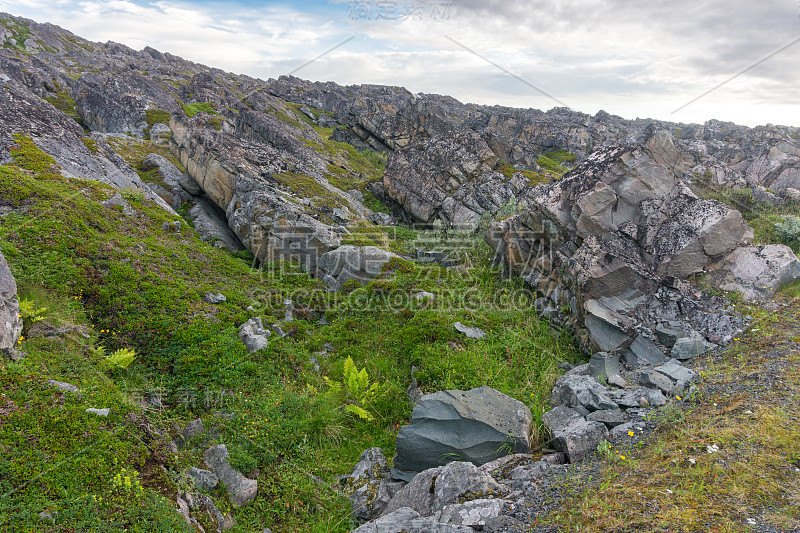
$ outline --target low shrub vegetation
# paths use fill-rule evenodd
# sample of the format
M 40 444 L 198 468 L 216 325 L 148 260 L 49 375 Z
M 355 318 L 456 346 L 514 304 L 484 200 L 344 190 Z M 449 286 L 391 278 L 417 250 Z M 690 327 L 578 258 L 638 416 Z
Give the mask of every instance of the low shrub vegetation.
M 166 446 L 178 427 L 198 417 L 217 429 L 211 442 L 226 443 L 233 466 L 259 482 L 258 498 L 245 508 L 230 510 L 223 488 L 211 493 L 222 512 L 232 511 L 242 530 L 268 526 L 278 531 L 348 531 L 350 503 L 332 487 L 338 476 L 349 472 L 364 449 L 378 445 L 391 457 L 397 432 L 412 412 L 406 393 L 413 370 L 423 392 L 488 385 L 525 402 L 540 420 L 559 363 L 579 358 L 568 335 L 555 333 L 531 313 L 532 296 L 519 281 L 504 280 L 477 234 L 460 240 L 463 268 L 451 269 L 399 260 L 373 281 L 336 294 L 289 263 L 268 263 L 253 270 L 251 255 L 230 253 L 205 243 L 185 224 L 180 232 L 164 232 L 162 225 L 175 219 L 139 194 L 125 192 L 135 214 L 123 215 L 99 204 L 117 192 L 103 184 L 63 177 L 54 171 L 54 161 L 21 135 L 10 163 L 0 167 L 0 194 L 10 209 L 0 229 L 0 246 L 32 311 L 20 347 L 26 358 L 0 367 L 0 465 L 2 490 L 10 496 L 0 501 L 0 527 L 41 528 L 38 512 L 53 510 L 55 524 L 100 531 L 138 530 L 183 531 L 187 527 L 174 508 L 175 495 L 186 484 L 180 473 L 190 466 L 203 467 L 202 448 L 188 447 L 175 456 Z M 249 355 L 238 338 L 238 326 L 258 315 L 268 327 L 283 316 L 286 297 L 295 301 L 294 321 L 282 325 L 288 337 L 271 336 L 268 348 Z M 400 251 L 449 245 L 439 233 L 387 227 L 378 231 L 382 246 Z M 116 147 L 135 163 L 156 147 L 147 141 L 118 142 Z M 453 328 L 457 320 L 486 330 L 485 339 L 469 340 Z M 49 379 L 72 383 L 82 391 L 77 395 L 46 384 Z M 215 305 L 204 302 L 203 294 L 222 291 L 228 301 Z M 108 418 L 85 412 L 88 408 L 111 409 Z M 422 290 L 436 295 L 433 300 L 415 297 Z M 324 316 L 330 325 L 316 324 Z

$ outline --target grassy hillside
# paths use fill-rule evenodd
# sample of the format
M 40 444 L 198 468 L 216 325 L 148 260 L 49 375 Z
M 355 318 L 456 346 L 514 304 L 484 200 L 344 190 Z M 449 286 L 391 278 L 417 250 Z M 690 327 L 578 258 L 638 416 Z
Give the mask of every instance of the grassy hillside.
M 527 403 L 538 417 L 542 411 L 559 361 L 577 358 L 569 337 L 555 334 L 531 312 L 531 297 L 519 281 L 505 281 L 488 265 L 488 250 L 471 235 L 455 243 L 466 256 L 466 268 L 448 269 L 395 260 L 372 284 L 329 295 L 321 284 L 289 264 L 269 264 L 254 270 L 247 254 L 234 255 L 202 242 L 190 226 L 163 212 L 135 191 L 122 192 L 132 211 L 102 203 L 117 193 L 103 184 L 61 177 L 50 157 L 21 135 L 11 164 L 0 167 L 0 196 L 3 206 L 0 246 L 17 280 L 21 297 L 32 305 L 20 347 L 26 359 L 0 366 L 0 492 L 0 527 L 25 530 L 180 531 L 187 527 L 174 508 L 175 494 L 190 487 L 182 473 L 190 466 L 201 467 L 205 444 L 226 443 L 234 466 L 259 482 L 258 498 L 246 508 L 231 510 L 222 488 L 211 494 L 220 510 L 233 512 L 239 532 L 269 526 L 275 531 L 347 531 L 348 502 L 335 489 L 336 477 L 349 472 L 363 449 L 379 445 L 391 456 L 397 429 L 407 421 L 411 408 L 406 396 L 413 365 L 423 391 L 490 385 Z M 268 327 L 282 317 L 286 297 L 295 300 L 295 321 L 281 325 L 290 335 L 285 338 L 272 337 L 268 348 L 249 356 L 237 338 L 239 324 L 260 315 Z M 391 228 L 362 229 L 352 237 L 408 251 L 424 238 L 426 247 L 452 244 L 452 237 Z M 370 402 L 330 383 L 342 381 L 348 357 L 380 386 L 380 394 Z M 199 416 L 208 430 L 197 445 L 173 454 L 168 445 L 178 429 Z M 137 351 L 129 368 L 107 368 L 103 359 L 123 347 Z M 455 321 L 477 326 L 490 333 L 481 341 L 468 340 L 452 327 Z M 45 383 L 52 378 L 80 387 L 80 394 L 62 391 Z M 221 292 L 228 301 L 213 306 L 202 299 L 206 291 Z M 85 412 L 86 408 L 111 408 L 108 418 Z M 344 408 L 359 405 L 370 415 L 364 419 Z M 422 290 L 436 294 L 433 301 L 413 297 Z M 52 511 L 55 522 L 42 522 L 39 512 Z M 316 324 L 323 315 L 331 325 Z

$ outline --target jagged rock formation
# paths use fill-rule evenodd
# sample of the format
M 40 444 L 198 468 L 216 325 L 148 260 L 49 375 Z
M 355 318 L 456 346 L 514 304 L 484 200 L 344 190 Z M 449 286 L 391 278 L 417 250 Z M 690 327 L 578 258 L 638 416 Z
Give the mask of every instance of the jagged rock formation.
M 118 189 L 139 189 L 166 210 L 172 212 L 170 206 L 148 188 L 135 172 L 104 142 L 102 135 L 88 134 L 74 121 L 48 103 L 31 93 L 24 85 L 7 77 L 0 90 L 0 163 L 8 163 L 12 157 L 11 149 L 17 145 L 18 133 L 33 139 L 37 147 L 55 159 L 58 172 L 67 177 L 93 180 L 108 184 Z
M 209 68 L 148 48 L 138 52 L 118 43 L 93 44 L 54 26 L 2 15 L 3 19 L 24 25 L 31 32 L 26 42 L 6 47 L 0 55 L 0 70 L 19 91 L 14 100 L 30 100 L 33 107 L 47 108 L 48 120 L 36 120 L 40 128 L 49 123 L 76 133 L 65 151 L 42 130 L 36 141 L 69 173 L 109 182 L 120 188 L 137 187 L 177 203 L 185 197 L 145 186 L 101 141 L 94 153 L 80 143 L 79 125 L 32 95 L 44 98 L 94 132 L 160 139 L 174 130 L 170 146 L 215 205 L 225 212 L 228 227 L 258 259 L 284 258 L 287 245 L 306 248 L 299 258 L 313 274 L 319 256 L 341 244 L 334 229 L 343 221 L 392 220 L 364 208 L 358 195 L 369 190 L 396 203 L 409 220 L 428 224 L 439 218 L 449 224 L 473 224 L 487 213 L 494 214 L 511 205 L 526 206 L 539 181 L 553 175 L 540 166 L 541 156 L 557 149 L 572 153 L 579 163 L 597 149 L 625 140 L 648 141 L 653 159 L 686 178 L 700 177 L 713 183 L 769 187 L 784 197 L 800 196 L 797 167 L 800 156 L 797 128 L 766 126 L 752 129 L 714 121 L 701 125 L 683 125 L 651 120 L 628 121 L 601 111 L 593 116 L 558 108 L 547 112 L 465 104 L 445 96 L 411 93 L 401 88 L 366 85 L 344 87 L 333 83 L 312 83 L 291 77 L 262 81 Z M 383 179 L 372 188 L 364 187 L 353 196 L 332 185 L 364 175 L 335 141 L 390 154 Z M 661 130 L 672 132 L 677 139 L 652 134 Z M 343 219 L 333 212 L 343 207 L 350 213 Z M 217 224 L 211 234 L 220 235 L 225 231 Z M 210 214 L 208 209 L 196 208 L 195 215 Z M 16 130 L 11 120 L 6 131 Z M 289 238 L 289 232 L 305 237 Z
M 326 109 L 345 129 L 336 131 L 339 138 L 355 144 L 391 151 L 384 182 L 388 194 L 408 211 L 414 220 L 425 222 L 438 215 L 447 222 L 468 222 L 473 218 L 453 218 L 454 211 L 465 210 L 478 213 L 495 212 L 497 205 L 474 196 L 472 190 L 481 188 L 485 174 L 455 173 L 455 177 L 428 179 L 430 166 L 436 166 L 444 177 L 461 161 L 451 157 L 442 164 L 442 137 L 455 138 L 477 134 L 483 142 L 467 144 L 473 158 L 483 161 L 505 162 L 520 169 L 541 172 L 539 156 L 555 150 L 564 150 L 575 155 L 578 163 L 600 148 L 623 142 L 647 142 L 655 160 L 686 180 L 702 178 L 717 186 L 750 187 L 762 191 L 767 187 L 785 199 L 800 199 L 798 128 L 768 125 L 750 128 L 713 120 L 703 125 L 672 123 L 647 119 L 625 120 L 602 111 L 593 116 L 558 107 L 547 112 L 465 104 L 448 97 L 422 94 L 414 95 L 402 89 L 365 85 L 343 87 L 333 83 L 313 83 L 290 77 L 270 81 L 270 92 L 285 100 Z M 452 198 L 452 204 L 440 210 L 441 196 Z M 419 161 L 420 156 L 440 162 L 436 165 Z M 523 188 L 512 192 L 524 201 Z M 423 179 L 414 179 L 413 174 L 422 170 Z M 486 158 L 486 146 L 494 156 Z M 431 202 L 431 192 L 437 193 Z
M 357 464 L 350 475 L 340 479 L 340 483 L 351 504 L 351 518 L 354 523 L 361 524 L 379 518 L 393 497 L 406 483 L 391 479 L 386 458 L 380 448 L 370 448 L 362 453 Z
M 651 364 L 665 360 L 656 329 L 679 330 L 678 337 L 700 337 L 716 344 L 727 344 L 744 325 L 744 320 L 727 310 L 726 301 L 696 292 L 683 279 L 718 264 L 736 248 L 752 240 L 752 232 L 737 211 L 718 202 L 700 199 L 669 169 L 656 161 L 662 156 L 648 144 L 605 148 L 586 159 L 577 169 L 556 183 L 539 188 L 529 197 L 530 211 L 495 224 L 485 238 L 514 272 L 520 274 L 543 298 L 537 300 L 537 311 L 578 331 L 582 346 L 588 351 L 621 352 L 630 365 Z

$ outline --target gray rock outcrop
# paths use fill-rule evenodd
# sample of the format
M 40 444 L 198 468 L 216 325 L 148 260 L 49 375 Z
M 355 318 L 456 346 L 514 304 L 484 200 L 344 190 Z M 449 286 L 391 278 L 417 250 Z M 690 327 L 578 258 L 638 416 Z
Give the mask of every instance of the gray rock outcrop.
M 234 507 L 241 507 L 253 501 L 257 494 L 258 484 L 256 480 L 252 480 L 247 478 L 231 466 L 228 460 L 228 452 L 225 444 L 218 444 L 206 450 L 203 455 L 204 461 L 219 479 L 226 489 L 231 503 Z
M 271 333 L 263 325 L 263 321 L 261 317 L 257 317 L 249 320 L 240 327 L 239 332 L 239 337 L 241 341 L 247 349 L 248 353 L 253 353 L 268 346 L 268 338 Z
M 367 283 L 380 275 L 385 264 L 394 259 L 399 259 L 398 255 L 373 246 L 358 247 L 350 245 L 345 245 L 327 252 L 320 257 L 317 266 L 316 276 L 327 285 L 330 290 L 341 290 L 346 283 L 353 281 L 362 285 Z
M 354 523 L 361 524 L 381 516 L 392 498 L 405 484 L 391 479 L 385 456 L 380 448 L 370 448 L 362 453 L 357 464 L 350 475 L 340 480 L 344 491 L 351 503 L 351 518 Z
M 721 262 L 740 246 L 752 240 L 752 232 L 737 211 L 721 203 L 697 198 L 672 170 L 664 166 L 663 134 L 658 142 L 600 149 L 558 182 L 538 188 L 528 196 L 529 211 L 493 225 L 485 238 L 513 273 L 517 273 L 543 297 L 536 300 L 537 312 L 576 331 L 582 347 L 588 352 L 602 351 L 621 355 L 626 364 L 634 367 L 649 366 L 666 361 L 669 350 L 653 331 L 677 330 L 680 336 L 700 337 L 711 343 L 726 345 L 745 325 L 744 319 L 736 315 L 724 299 L 696 293 L 683 279 Z
M 17 289 L 16 282 L 3 255 L 0 252 L 0 351 L 5 355 L 10 355 L 16 349 L 17 341 L 22 333 L 23 325 L 20 315 L 19 302 L 17 296 Z

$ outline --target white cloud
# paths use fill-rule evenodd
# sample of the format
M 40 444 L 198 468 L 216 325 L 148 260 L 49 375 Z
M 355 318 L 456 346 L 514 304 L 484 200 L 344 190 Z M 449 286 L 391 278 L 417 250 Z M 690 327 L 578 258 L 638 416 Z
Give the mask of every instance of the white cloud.
M 448 36 L 579 110 L 592 113 L 601 108 L 628 118 L 649 117 L 679 121 L 703 121 L 712 117 L 753 125 L 766 122 L 800 124 L 798 71 L 794 66 L 800 43 L 675 114 L 671 112 L 800 33 L 798 5 L 782 0 L 706 0 L 675 0 L 669 3 L 633 2 L 626 0 L 540 0 L 522 3 L 499 0 L 462 0 L 454 3 L 444 16 L 430 16 L 435 0 L 423 1 L 424 16 L 397 21 L 352 19 L 348 0 L 315 12 L 298 2 L 291 6 L 269 3 L 252 8 L 235 3 L 202 4 L 170 0 L 142 3 L 129 0 L 84 0 L 79 3 L 66 1 L 15 0 L 13 4 L 0 0 L 0 9 L 39 20 L 56 23 L 83 37 L 98 41 L 115 40 L 136 48 L 149 46 L 222 69 L 267 78 L 286 73 L 354 34 L 354 40 L 296 73 L 300 77 L 344 83 L 376 83 L 405 86 L 414 92 L 447 93 L 463 101 L 547 109 L 558 104 L 448 40 Z

